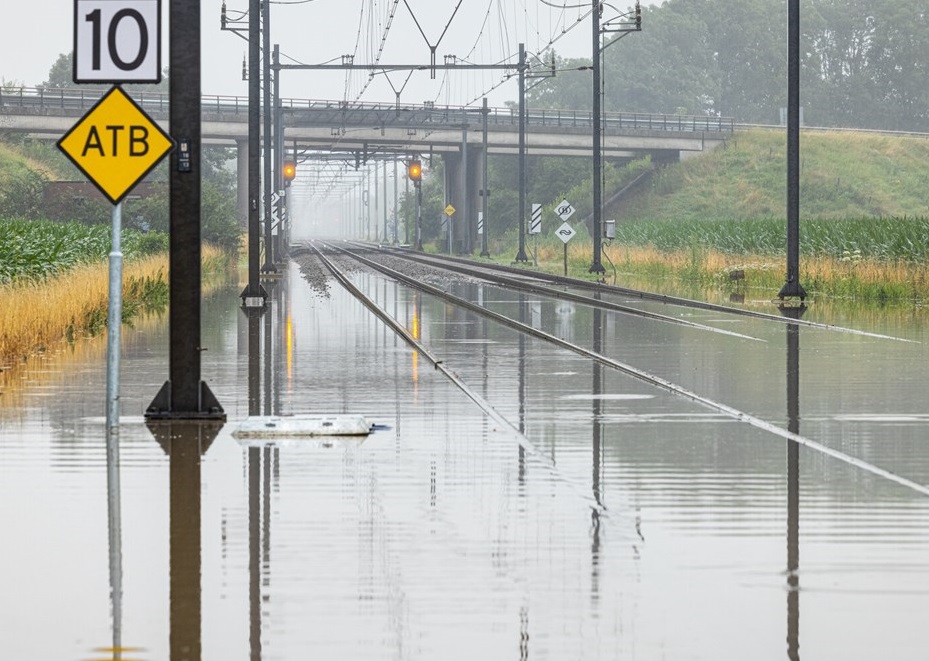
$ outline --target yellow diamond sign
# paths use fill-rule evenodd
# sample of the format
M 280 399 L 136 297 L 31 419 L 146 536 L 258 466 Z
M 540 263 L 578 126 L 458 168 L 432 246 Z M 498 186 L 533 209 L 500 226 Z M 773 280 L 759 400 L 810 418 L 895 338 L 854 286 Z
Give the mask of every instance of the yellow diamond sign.
M 444 210 L 445 214 L 450 217 L 455 213 L 456 209 L 449 203 Z
M 118 86 L 113 86 L 57 144 L 59 148 L 99 189 L 113 204 L 117 203 L 174 148 L 171 138 Z

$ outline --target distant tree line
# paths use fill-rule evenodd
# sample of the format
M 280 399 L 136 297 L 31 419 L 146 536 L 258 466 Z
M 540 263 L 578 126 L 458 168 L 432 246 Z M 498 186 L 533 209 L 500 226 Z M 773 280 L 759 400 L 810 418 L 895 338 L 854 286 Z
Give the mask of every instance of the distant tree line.
M 643 7 L 642 32 L 627 34 L 618 41 L 610 41 L 603 52 L 604 110 L 728 116 L 740 122 L 774 124 L 780 122 L 780 108 L 787 106 L 787 3 L 768 0 L 668 0 L 659 6 Z M 806 125 L 921 131 L 929 131 L 929 5 L 923 0 L 804 0 L 801 6 L 801 100 Z M 562 72 L 528 92 L 529 105 L 539 108 L 591 108 L 591 75 L 588 60 L 555 58 Z M 612 11 L 607 4 L 604 17 Z
M 38 86 L 48 89 L 72 88 L 77 87 L 89 89 L 109 89 L 111 84 L 90 84 L 84 83 L 78 86 L 73 81 L 73 56 L 71 52 L 61 54 L 50 68 L 47 80 Z M 131 94 L 138 92 L 154 92 L 169 93 L 169 70 L 166 66 L 162 70 L 162 81 L 156 84 L 126 84 L 121 86 Z

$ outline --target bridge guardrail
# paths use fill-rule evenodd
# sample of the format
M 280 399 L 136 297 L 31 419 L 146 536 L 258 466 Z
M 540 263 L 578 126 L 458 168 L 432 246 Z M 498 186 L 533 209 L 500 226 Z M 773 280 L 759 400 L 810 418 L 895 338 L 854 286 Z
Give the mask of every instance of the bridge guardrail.
M 281 107 L 294 115 L 314 116 L 318 123 L 332 126 L 365 125 L 372 124 L 401 126 L 458 125 L 481 126 L 483 120 L 481 108 L 422 105 L 417 106 L 375 103 L 348 103 L 344 101 L 281 99 Z M 654 114 L 630 112 L 610 112 L 603 115 L 603 127 L 607 130 L 645 130 L 669 132 L 707 132 L 731 134 L 735 128 L 734 119 L 722 117 Z M 20 88 L 0 88 L 0 111 L 12 107 L 40 110 L 63 110 L 78 111 L 90 109 L 107 90 L 92 88 Z M 589 111 L 529 109 L 528 125 L 532 127 L 565 127 L 582 129 L 592 127 L 592 115 Z M 202 111 L 235 115 L 248 113 L 248 97 L 204 94 L 201 103 Z M 167 112 L 169 101 L 169 94 L 133 90 L 131 96 L 146 112 Z M 490 108 L 487 123 L 494 127 L 502 126 L 511 127 L 518 124 L 518 113 L 513 108 Z

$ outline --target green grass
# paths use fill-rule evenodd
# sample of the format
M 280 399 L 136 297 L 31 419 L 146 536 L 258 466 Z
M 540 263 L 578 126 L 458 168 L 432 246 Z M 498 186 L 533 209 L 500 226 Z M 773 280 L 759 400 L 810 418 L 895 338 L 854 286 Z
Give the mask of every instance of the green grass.
M 929 140 L 924 138 L 847 132 L 803 131 L 801 135 L 801 218 L 808 219 L 929 216 Z M 678 221 L 786 217 L 786 139 L 783 131 L 757 129 L 739 132 L 724 146 L 704 155 L 661 169 L 653 178 L 651 185 L 615 210 L 618 218 L 635 221 L 671 219 Z

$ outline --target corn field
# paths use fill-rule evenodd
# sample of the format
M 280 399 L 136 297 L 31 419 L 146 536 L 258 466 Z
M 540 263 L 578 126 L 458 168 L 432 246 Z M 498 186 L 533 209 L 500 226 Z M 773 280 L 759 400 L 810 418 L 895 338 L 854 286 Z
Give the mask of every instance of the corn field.
M 60 223 L 37 220 L 0 220 L 0 284 L 23 280 L 41 280 L 60 274 L 80 265 L 96 263 L 106 259 L 111 245 L 111 227 L 104 225 L 86 225 L 75 223 Z M 121 237 L 123 258 L 130 259 L 168 249 L 166 236 L 157 233 L 143 234 L 133 230 L 123 230 Z
M 841 260 L 856 259 L 871 259 L 881 261 L 901 261 L 915 263 L 929 261 L 929 217 L 885 217 L 876 218 L 800 220 L 800 245 L 802 254 L 829 257 Z M 697 247 L 716 250 L 728 255 L 777 255 L 785 253 L 786 235 L 785 221 L 777 219 L 752 219 L 735 221 L 676 221 L 617 223 L 615 243 L 639 246 L 652 246 L 661 251 L 673 252 Z

